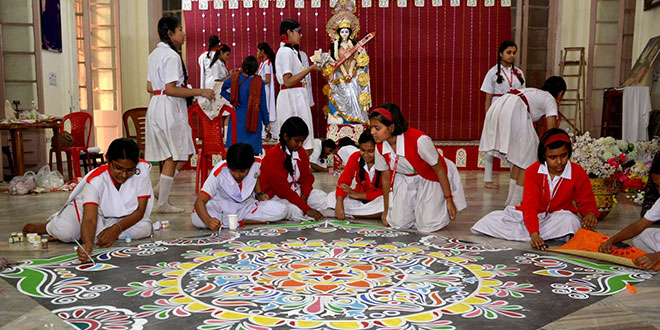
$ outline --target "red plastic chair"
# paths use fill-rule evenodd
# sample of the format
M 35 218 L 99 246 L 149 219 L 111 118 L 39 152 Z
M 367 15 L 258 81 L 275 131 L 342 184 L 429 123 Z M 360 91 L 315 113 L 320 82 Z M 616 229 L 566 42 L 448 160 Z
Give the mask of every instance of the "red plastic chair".
M 81 150 L 87 159 L 87 164 L 91 164 L 91 160 L 88 151 L 91 134 L 93 126 L 93 118 L 91 114 L 82 111 L 65 115 L 60 127 L 60 133 L 64 132 L 65 124 L 70 121 L 71 129 L 70 135 L 72 135 L 75 141 L 75 145 L 71 147 L 62 147 L 58 150 L 51 148 L 49 155 L 49 165 L 52 171 L 52 160 L 54 152 L 65 152 L 67 158 L 68 170 L 70 179 L 77 177 L 82 177 L 80 159 Z
M 223 139 L 224 135 L 223 119 L 222 116 L 218 116 L 211 120 L 196 102 L 189 107 L 188 113 L 189 123 L 191 127 L 193 140 L 195 144 L 197 155 L 195 193 L 198 194 L 200 187 L 204 183 L 212 168 L 212 155 L 220 155 L 226 160 L 226 153 L 225 144 Z M 236 114 L 233 108 L 225 107 L 221 110 L 227 111 L 232 117 L 232 141 L 237 141 L 236 130 Z M 201 145 L 197 143 L 201 139 Z

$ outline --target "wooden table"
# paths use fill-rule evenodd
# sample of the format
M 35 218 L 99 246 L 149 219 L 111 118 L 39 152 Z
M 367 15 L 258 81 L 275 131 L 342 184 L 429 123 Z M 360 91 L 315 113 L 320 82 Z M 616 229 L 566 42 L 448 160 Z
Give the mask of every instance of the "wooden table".
M 61 120 L 51 122 L 27 123 L 16 123 L 4 124 L 0 123 L 0 130 L 8 130 L 10 134 L 12 143 L 12 150 L 15 172 L 16 170 L 16 175 L 23 175 L 25 172 L 24 153 L 23 142 L 23 130 L 34 129 L 52 129 L 54 137 L 54 148 L 59 150 L 59 132 L 61 124 L 60 125 Z M 63 171 L 62 158 L 61 153 L 57 152 L 56 157 L 57 167 L 61 173 Z

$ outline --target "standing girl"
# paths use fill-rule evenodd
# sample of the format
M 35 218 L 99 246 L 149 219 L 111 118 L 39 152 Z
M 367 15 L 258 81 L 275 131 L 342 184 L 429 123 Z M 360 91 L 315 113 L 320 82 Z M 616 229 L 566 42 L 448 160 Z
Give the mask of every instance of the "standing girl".
M 181 56 L 177 53 L 176 48 L 184 43 L 185 37 L 179 21 L 175 17 L 167 16 L 160 19 L 158 23 L 158 31 L 161 41 L 148 58 L 148 72 L 147 91 L 153 94 L 148 107 L 146 122 L 146 131 L 145 158 L 150 161 L 162 162 L 161 174 L 158 187 L 159 193 L 158 205 L 155 212 L 170 213 L 180 213 L 185 210 L 169 204 L 169 198 L 174 178 L 180 169 L 184 166 L 188 159 L 195 151 L 187 114 L 186 97 L 201 96 L 211 99 L 213 95 L 213 89 L 189 89 L 185 87 L 187 82 L 187 72 Z
M 211 61 L 210 66 L 212 67 L 217 64 L 218 66 L 215 79 L 217 81 L 223 82 L 229 78 L 233 72 L 228 70 L 226 66 L 226 63 L 230 55 L 231 51 L 230 47 L 225 44 L 220 44 Z
M 325 209 L 326 203 L 326 193 L 312 188 L 314 181 L 314 176 L 311 172 L 307 153 L 302 148 L 303 142 L 309 136 L 309 131 L 304 121 L 298 117 L 292 117 L 285 120 L 280 130 L 279 143 L 269 149 L 262 161 L 260 180 L 262 191 L 269 196 L 273 196 L 272 200 L 279 201 L 287 205 L 288 212 L 287 219 L 298 221 L 304 221 L 312 218 L 318 220 L 325 219 L 318 209 Z
M 351 155 L 338 181 L 336 192 L 330 192 L 327 199 L 328 207 L 335 209 L 335 216 L 339 219 L 344 219 L 348 216 L 356 216 L 364 218 L 380 218 L 383 211 L 383 195 L 381 179 L 381 172 L 376 170 L 375 165 L 374 156 L 376 143 L 371 133 L 367 130 L 361 134 L 358 141 L 359 147 L 359 151 Z M 349 187 L 354 179 L 357 182 L 354 188 Z
M 582 226 L 591 229 L 597 224 L 598 210 L 588 175 L 580 165 L 569 161 L 572 151 L 572 147 L 568 134 L 560 128 L 549 129 L 542 137 L 536 155 L 538 161 L 527 168 L 525 178 L 524 196 L 521 205 L 516 207 L 508 206 L 502 211 L 494 211 L 479 220 L 471 229 L 473 233 L 479 233 L 503 239 L 519 241 L 529 241 L 532 247 L 542 250 L 546 249 L 545 240 L 561 238 L 567 239 Z M 577 212 L 583 216 L 582 222 L 578 217 Z
M 319 65 L 314 64 L 304 69 L 300 55 L 296 48 L 300 43 L 302 36 L 300 23 L 291 19 L 284 19 L 280 25 L 280 34 L 281 40 L 280 47 L 277 53 L 275 63 L 277 79 L 281 86 L 277 99 L 277 103 L 276 107 L 279 112 L 277 118 L 278 126 L 281 128 L 285 120 L 295 116 L 300 117 L 305 123 L 309 133 L 303 145 L 304 149 L 311 153 L 314 137 L 312 116 L 310 106 L 309 94 L 306 88 L 305 76 L 312 71 L 320 71 Z
M 455 164 L 439 155 L 430 137 L 421 131 L 409 127 L 398 106 L 391 103 L 385 103 L 373 109 L 369 116 L 371 131 L 376 143 L 375 169 L 383 172 L 382 179 L 384 202 L 384 210 L 381 218 L 384 224 L 397 229 L 407 229 L 413 227 L 422 232 L 431 232 L 443 228 L 456 217 L 456 213 L 466 207 L 462 185 Z
M 46 233 L 63 242 L 73 242 L 81 239 L 81 245 L 84 250 L 78 249 L 78 255 L 81 262 L 89 262 L 87 256 L 92 254 L 93 246 L 110 247 L 116 240 L 129 236 L 137 239 L 149 236 L 153 230 L 150 216 L 153 206 L 152 191 L 150 177 L 151 163 L 139 159 L 139 148 L 133 140 L 126 138 L 120 138 L 113 141 L 108 148 L 106 155 L 107 163 L 89 172 L 72 192 L 64 205 L 44 223 L 29 223 L 23 228 L 23 232 Z
M 501 159 L 505 159 L 514 166 L 511 177 L 517 181 L 513 189 L 509 189 L 506 205 L 517 206 L 522 199 L 525 169 L 536 161 L 535 154 L 539 143 L 538 134 L 532 124 L 545 116 L 546 127 L 549 129 L 557 127 L 558 105 L 566 90 L 566 84 L 563 78 L 556 76 L 548 78 L 541 89 L 529 88 L 518 90 L 513 89 L 493 103 L 486 114 L 479 150 L 494 155 Z
M 222 96 L 230 100 L 236 111 L 237 142 L 232 140 L 232 125 L 229 125 L 229 131 L 227 134 L 227 147 L 238 142 L 250 144 L 253 150 L 256 155 L 261 154 L 262 148 L 262 141 L 261 137 L 262 125 L 267 128 L 270 125 L 269 116 L 266 104 L 266 93 L 263 85 L 261 76 L 257 75 L 258 63 L 257 59 L 253 56 L 248 56 L 242 63 L 242 72 L 234 72 L 231 78 L 225 81 L 222 87 Z
M 522 70 L 514 67 L 514 63 L 517 51 L 517 45 L 512 41 L 506 40 L 499 46 L 497 60 L 497 64 L 488 71 L 481 86 L 481 91 L 486 92 L 485 107 L 485 111 L 487 112 L 492 103 L 500 97 L 513 89 L 520 89 L 525 88 L 525 82 Z M 484 183 L 484 187 L 488 189 L 496 189 L 500 187 L 494 182 L 492 177 L 493 161 L 493 154 L 486 154 L 484 157 L 485 164 Z M 513 190 L 516 182 L 512 172 L 509 188 Z
M 200 68 L 200 87 L 213 89 L 213 85 L 220 73 L 220 66 L 216 63 L 212 67 L 211 63 L 214 56 L 219 47 L 220 41 L 217 35 L 212 35 L 209 39 L 208 48 L 205 52 L 200 55 L 198 59 L 198 63 Z
M 262 138 L 266 139 L 275 137 L 279 135 L 279 128 L 276 122 L 277 118 L 275 96 L 274 70 L 273 65 L 275 61 L 275 53 L 266 41 L 258 44 L 257 58 L 260 61 L 258 73 L 261 77 L 265 85 L 266 97 L 266 104 L 268 109 L 270 124 L 270 132 L 264 127 Z

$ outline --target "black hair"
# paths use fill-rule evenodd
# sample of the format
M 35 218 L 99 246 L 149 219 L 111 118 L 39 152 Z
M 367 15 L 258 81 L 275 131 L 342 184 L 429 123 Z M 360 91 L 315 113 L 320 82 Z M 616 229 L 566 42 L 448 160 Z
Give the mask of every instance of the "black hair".
M 282 150 L 285 152 L 286 156 L 284 166 L 288 173 L 293 176 L 294 172 L 291 155 L 286 153 L 287 148 L 286 144 L 286 140 L 283 138 L 285 133 L 289 139 L 296 137 L 307 137 L 309 134 L 309 130 L 306 124 L 302 118 L 293 116 L 287 119 L 281 126 L 280 131 L 279 138 Z
M 326 139 L 321 142 L 321 157 L 324 156 L 328 156 L 324 154 L 325 152 L 325 148 L 335 149 L 337 146 L 337 144 L 331 139 Z
M 184 76 L 184 80 L 183 85 L 187 85 L 188 73 L 184 61 L 182 57 L 169 37 L 168 32 L 174 32 L 177 28 L 181 26 L 180 21 L 176 17 L 172 16 L 163 16 L 158 23 L 158 32 L 160 40 L 168 44 L 180 57 L 183 72 Z
M 351 145 L 357 147 L 357 146 L 354 140 L 351 138 L 347 136 L 338 140 L 338 143 L 337 143 L 340 148 L 346 146 Z
M 340 39 L 341 39 L 340 35 L 340 31 L 343 29 L 348 29 L 349 31 L 349 35 L 348 39 L 352 44 L 352 46 L 355 46 L 356 43 L 355 42 L 351 37 L 351 36 L 353 32 L 352 28 L 338 28 L 337 27 L 336 32 Z M 336 58 L 335 56 L 334 43 L 332 43 L 329 48 L 330 48 L 330 55 L 332 58 Z
M 298 21 L 291 19 L 285 19 L 280 23 L 280 27 L 279 29 L 281 38 L 283 36 L 287 36 L 287 31 L 292 31 L 297 28 L 301 26 L 301 25 Z M 297 51 L 299 49 L 295 47 L 289 43 L 285 43 L 285 47 L 288 47 Z M 300 57 L 300 53 L 298 51 L 297 53 L 298 55 L 298 59 L 302 61 Z
M 386 118 L 382 115 L 376 112 L 372 111 L 369 115 L 369 119 L 375 119 L 381 122 L 386 126 L 394 125 L 394 129 L 392 134 L 396 136 L 404 133 L 408 128 L 408 123 L 401 111 L 399 107 L 395 104 L 387 102 L 377 106 L 371 109 L 379 108 L 383 108 L 387 110 L 391 113 L 393 121 L 391 121 Z
M 501 56 L 500 54 L 504 52 L 507 48 L 512 47 L 518 48 L 515 42 L 514 42 L 510 40 L 505 40 L 507 41 L 502 42 L 498 49 L 497 58 L 497 78 L 496 82 L 499 84 L 503 82 L 503 79 L 501 73 L 500 75 L 501 69 Z M 521 84 L 525 84 L 524 78 L 520 75 L 516 75 Z M 511 70 L 515 72 L 515 68 L 514 63 L 511 63 Z
M 234 170 L 246 170 L 250 168 L 254 162 L 254 150 L 250 144 L 242 143 L 237 143 L 232 145 L 228 148 L 226 153 L 227 155 L 227 165 L 229 169 Z
M 212 65 L 219 59 L 220 55 L 227 52 L 231 52 L 231 50 L 229 46 L 225 44 L 220 44 L 219 48 L 218 49 L 215 53 L 213 58 L 210 64 L 210 66 L 214 66 Z M 224 60 L 220 60 L 223 62 L 224 64 Z
M 275 73 L 275 58 L 276 54 L 275 53 L 268 43 L 264 42 L 260 42 L 257 46 L 258 49 L 263 51 L 271 62 L 273 71 L 272 74 L 274 77 Z
M 562 77 L 556 76 L 550 76 L 545 82 L 541 89 L 548 92 L 556 99 L 561 91 L 565 92 L 567 88 L 566 82 Z
M 360 136 L 358 140 L 358 144 L 370 143 L 370 142 L 374 144 L 374 148 L 376 143 L 374 138 L 370 131 L 371 130 L 365 130 Z M 366 163 L 361 156 L 359 159 L 359 172 L 358 174 L 361 183 L 365 180 L 365 171 L 364 166 Z M 374 182 L 374 186 L 377 187 L 381 184 L 381 172 L 376 170 L 376 176 Z
M 647 211 L 652 208 L 652 207 L 659 198 L 660 200 L 660 193 L 658 192 L 658 188 L 653 179 L 651 174 L 660 174 L 660 152 L 655 154 L 655 155 L 652 161 L 651 168 L 649 169 L 648 180 L 644 188 L 644 198 L 642 204 L 642 209 L 640 215 L 642 217 L 644 217 Z
M 220 44 L 220 40 L 218 36 L 216 35 L 211 35 L 209 38 L 209 40 L 206 57 L 209 58 L 210 58 L 211 53 L 210 53 L 214 48 Z
M 121 159 L 127 159 L 133 161 L 137 165 L 139 161 L 139 157 L 140 151 L 138 146 L 134 140 L 127 138 L 117 138 L 111 142 L 107 150 L 106 155 L 108 162 Z
M 259 67 L 258 59 L 254 56 L 250 55 L 246 57 L 242 63 L 241 68 L 242 71 L 245 75 L 250 76 L 254 75 L 257 71 Z
M 546 148 L 545 144 L 548 139 L 552 136 L 559 134 L 563 134 L 570 138 L 567 133 L 563 129 L 559 128 L 553 128 L 546 131 L 542 136 L 539 142 L 537 154 L 538 159 L 541 164 L 545 164 L 545 154 L 548 149 L 556 149 L 566 146 L 568 151 L 568 158 L 570 159 L 572 155 L 572 143 L 563 141 L 557 141 L 550 143 Z
M 656 153 L 652 161 L 652 164 L 650 170 L 649 169 L 649 174 L 660 174 L 660 152 L 659 152 L 657 153 Z

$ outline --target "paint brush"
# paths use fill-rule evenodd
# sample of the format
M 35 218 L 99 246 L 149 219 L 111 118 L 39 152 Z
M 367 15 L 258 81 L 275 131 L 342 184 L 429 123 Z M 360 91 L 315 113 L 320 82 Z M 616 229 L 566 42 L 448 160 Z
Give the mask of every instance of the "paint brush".
M 74 240 L 76 244 L 77 244 L 79 248 L 91 261 L 94 265 L 96 264 L 92 257 L 89 255 L 79 242 L 75 239 Z

